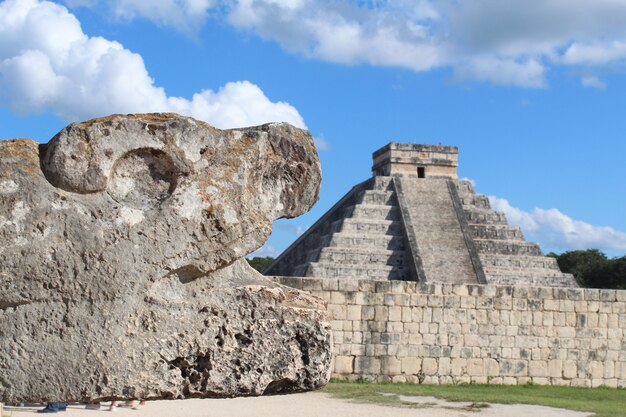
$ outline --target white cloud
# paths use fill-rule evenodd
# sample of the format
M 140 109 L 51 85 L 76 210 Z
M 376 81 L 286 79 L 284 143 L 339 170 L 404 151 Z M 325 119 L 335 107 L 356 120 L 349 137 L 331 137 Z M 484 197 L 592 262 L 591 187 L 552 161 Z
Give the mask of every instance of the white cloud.
M 227 17 L 230 23 L 239 28 L 252 30 L 264 38 L 276 41 L 288 50 L 334 62 L 347 64 L 362 63 L 386 66 L 396 66 L 419 70 L 429 69 L 441 64 L 441 53 L 436 41 L 430 38 L 427 27 L 420 23 L 420 19 L 431 18 L 436 14 L 423 2 L 417 2 L 411 13 L 415 20 L 400 18 L 398 11 L 390 10 L 386 7 L 359 7 L 356 3 L 306 0 L 294 1 L 259 0 L 238 0 L 229 12 Z M 403 7 L 401 12 L 406 12 L 407 8 Z
M 595 226 L 582 221 L 573 219 L 555 208 L 548 209 L 536 208 L 531 212 L 526 212 L 513 206 L 505 199 L 489 196 L 490 203 L 493 209 L 504 212 L 510 224 L 520 227 L 531 240 L 536 240 L 562 250 L 597 248 L 603 250 L 626 250 L 626 233 L 604 226 Z
M 280 254 L 278 250 L 273 246 L 269 244 L 265 243 L 262 247 L 246 256 L 246 258 L 251 259 L 255 257 L 271 257 L 275 258 Z
M 297 237 L 301 236 L 308 228 L 308 227 L 296 225 L 292 224 L 294 223 L 286 222 L 275 222 L 274 225 L 275 229 L 287 232 Z
M 501 59 L 493 57 L 486 57 L 471 60 L 455 68 L 455 74 L 457 78 L 466 79 L 488 81 L 498 85 L 506 85 L 511 84 L 525 87 L 538 88 L 545 86 L 545 74 L 546 68 L 538 61 L 534 59 L 529 59 L 523 62 L 518 62 L 511 59 Z
M 319 151 L 325 152 L 330 150 L 330 145 L 327 141 L 323 135 L 319 135 L 313 138 L 317 149 Z
M 207 17 L 207 12 L 215 5 L 213 0 L 114 0 L 109 2 L 115 14 L 119 17 L 125 19 L 132 19 L 138 16 L 152 20 L 163 25 L 173 26 L 184 32 L 191 32 L 198 29 L 204 22 Z
M 613 61 L 622 60 L 626 57 L 626 41 L 598 42 L 592 43 L 585 44 L 579 43 L 574 43 L 568 47 L 563 56 L 563 62 L 568 64 L 603 65 Z
M 590 75 L 586 75 L 581 78 L 581 85 L 585 87 L 593 88 L 598 89 L 605 89 L 606 87 L 606 83 L 596 76 Z
M 163 88 L 156 86 L 147 69 L 141 56 L 126 49 L 118 42 L 84 34 L 78 21 L 65 7 L 47 1 L 33 0 L 6 0 L 0 4 L 0 97 L 4 106 L 21 113 L 43 112 L 50 109 L 67 121 L 81 120 L 113 113 L 127 113 L 173 111 L 201 119 L 221 128 L 255 125 L 273 121 L 285 121 L 304 128 L 304 121 L 296 109 L 287 103 L 270 101 L 259 87 L 247 81 L 227 83 L 216 92 L 207 89 L 196 94 L 190 99 L 168 96 Z
M 114 14 L 128 18 L 143 17 L 185 32 L 198 27 L 210 16 L 227 21 L 237 28 L 250 31 L 265 39 L 275 41 L 288 51 L 336 63 L 402 67 L 416 71 L 425 71 L 437 68 L 453 68 L 458 78 L 535 88 L 545 86 L 547 69 L 554 66 L 595 66 L 626 62 L 626 2 L 613 0 L 546 0 L 531 2 L 522 0 L 224 0 L 112 0 L 107 3 Z M 91 3 L 99 0 L 65 0 L 72 3 Z

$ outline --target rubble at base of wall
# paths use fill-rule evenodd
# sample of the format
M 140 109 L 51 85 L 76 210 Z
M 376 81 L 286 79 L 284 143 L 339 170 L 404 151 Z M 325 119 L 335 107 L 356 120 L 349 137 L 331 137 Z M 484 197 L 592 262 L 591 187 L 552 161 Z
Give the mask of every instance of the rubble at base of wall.
M 480 285 L 422 284 L 416 282 L 282 277 L 274 277 L 280 283 L 308 291 L 326 301 L 331 314 L 334 340 L 334 378 L 352 380 L 363 378 L 379 382 L 400 382 L 436 384 L 481 383 L 511 385 L 532 383 L 546 385 L 626 387 L 626 291 L 572 288 L 528 287 Z

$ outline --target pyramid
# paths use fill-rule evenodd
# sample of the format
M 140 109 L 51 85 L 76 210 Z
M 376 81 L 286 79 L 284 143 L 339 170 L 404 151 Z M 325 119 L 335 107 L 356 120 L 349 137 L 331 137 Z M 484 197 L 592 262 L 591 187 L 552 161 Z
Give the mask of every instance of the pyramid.
M 458 148 L 453 146 L 390 143 L 373 153 L 373 177 L 355 186 L 289 247 L 263 272 L 267 275 L 330 278 L 351 278 L 381 280 L 404 280 L 425 282 L 570 287 L 577 287 L 572 275 L 561 272 L 554 258 L 544 256 L 538 245 L 525 240 L 521 230 L 508 224 L 504 213 L 492 210 L 487 196 L 476 194 L 471 183 L 457 178 Z

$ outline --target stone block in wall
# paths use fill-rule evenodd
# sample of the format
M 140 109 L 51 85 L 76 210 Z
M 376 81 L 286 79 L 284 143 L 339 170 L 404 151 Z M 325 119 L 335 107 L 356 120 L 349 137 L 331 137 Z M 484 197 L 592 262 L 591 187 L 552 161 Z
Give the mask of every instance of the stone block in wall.
M 459 296 L 467 296 L 469 295 L 468 286 L 466 285 L 454 285 L 452 289 L 452 293 Z
M 413 306 L 427 306 L 428 300 L 428 299 L 427 295 L 421 294 L 412 294 L 410 298 L 410 305 Z
M 489 380 L 488 379 L 486 376 L 472 376 L 471 379 L 471 383 L 474 384 L 487 384 Z
M 331 327 L 333 331 L 334 341 L 336 343 L 341 343 L 341 340 L 343 340 L 343 325 L 344 321 L 342 320 L 332 320 L 331 323 Z
M 359 280 L 358 283 L 358 291 L 361 291 L 367 293 L 374 293 L 376 290 L 376 281 L 368 280 Z
M 598 289 L 584 289 L 584 298 L 585 300 L 594 301 L 599 301 L 600 299 L 600 290 Z
M 350 305 L 346 306 L 346 319 L 349 320 L 361 320 L 362 318 L 362 307 L 359 305 Z
M 385 306 L 395 306 L 395 298 L 393 294 L 388 293 L 383 295 L 384 303 Z
M 484 363 L 483 359 L 476 358 L 467 359 L 466 368 L 467 374 L 473 377 L 480 376 L 484 376 Z
M 406 292 L 406 282 L 402 281 L 392 281 L 390 282 L 391 286 L 390 292 L 394 294 L 405 294 Z
M 394 305 L 396 306 L 400 306 L 404 307 L 412 305 L 411 304 L 411 296 L 407 294 L 394 294 Z
M 339 280 L 335 279 L 320 279 L 322 284 L 322 290 L 329 291 L 338 291 L 339 289 Z
M 390 306 L 388 309 L 388 320 L 392 322 L 401 322 L 402 320 L 402 307 L 397 306 L 393 305 L 395 306 Z
M 362 314 L 361 319 L 364 321 L 370 321 L 375 319 L 375 307 L 371 306 L 362 306 L 361 310 Z
M 592 361 L 589 365 L 588 369 L 589 375 L 592 379 L 599 379 L 603 378 L 604 372 L 604 363 L 602 362 L 596 361 Z
M 342 279 L 338 280 L 338 289 L 339 291 L 350 292 L 355 292 L 359 291 L 359 286 L 360 280 L 354 279 Z
M 577 362 L 574 360 L 565 360 L 563 363 L 563 377 L 567 379 L 573 379 L 577 377 L 578 375 L 578 371 Z
M 346 303 L 346 300 L 345 293 L 341 291 L 332 291 L 331 293 L 330 302 L 333 304 L 342 305 Z
M 429 295 L 427 298 L 427 305 L 430 307 L 443 307 L 443 296 L 437 295 Z
M 357 357 L 365 356 L 366 352 L 366 346 L 363 344 L 351 344 L 350 354 Z
M 396 375 L 400 375 L 402 372 L 401 360 L 400 360 L 394 356 L 383 356 L 381 359 L 382 373 L 388 375 L 392 376 Z
M 355 301 L 354 303 L 358 305 L 366 305 L 368 304 L 367 297 L 367 293 L 360 291 L 359 292 L 355 292 Z
M 413 319 L 412 311 L 414 310 L 413 308 L 405 306 L 403 306 L 401 311 L 401 321 L 404 323 L 410 323 Z
M 531 379 L 533 384 L 545 386 L 545 385 L 549 385 L 551 384 L 551 380 L 549 378 L 543 377 L 532 377 L 532 379 Z
M 354 364 L 355 358 L 352 356 L 336 356 L 334 363 L 334 368 L 333 372 L 340 374 L 352 374 L 354 371 Z
M 439 323 L 443 321 L 443 308 L 434 307 L 436 308 L 432 308 L 432 316 L 431 321 L 435 323 Z
M 534 378 L 539 377 L 545 377 L 549 376 L 548 371 L 548 365 L 546 361 L 540 361 L 533 360 L 529 362 L 528 369 L 528 375 Z
M 467 359 L 461 358 L 455 358 L 451 359 L 451 374 L 455 376 L 459 376 L 465 374 L 465 370 L 467 362 Z
M 506 297 L 508 298 L 495 298 L 493 301 L 493 306 L 495 309 L 502 310 L 511 310 L 513 305 L 513 300 L 514 299 Z
M 382 305 L 384 304 L 384 300 L 385 294 L 383 293 L 367 293 L 366 295 L 367 305 L 375 306 Z
M 559 300 L 549 299 L 545 299 L 543 302 L 543 307 L 544 311 L 558 311 L 559 309 Z
M 500 363 L 500 374 L 508 376 L 528 376 L 528 370 L 527 361 L 523 360 L 502 360 Z
M 390 333 L 403 333 L 404 328 L 404 324 L 402 322 L 388 321 L 386 324 L 386 331 Z
M 392 282 L 390 281 L 379 281 L 375 282 L 375 292 L 378 293 L 382 294 L 386 294 L 391 292 L 391 286 Z
M 417 333 L 411 333 L 408 338 L 409 347 L 409 351 L 411 351 L 414 346 L 417 345 L 421 345 L 423 342 L 423 337 L 421 334 Z
M 448 357 L 440 357 L 438 360 L 438 374 L 441 378 L 441 376 L 450 375 L 451 367 L 451 359 Z
M 463 295 L 460 299 L 460 307 L 464 309 L 472 309 L 476 308 L 476 297 L 471 296 L 463 297 Z
M 389 316 L 388 315 L 388 307 L 379 305 L 375 307 L 375 320 L 378 322 L 384 322 L 388 321 Z
M 499 375 L 500 373 L 500 366 L 497 360 L 496 360 L 492 358 L 486 358 L 483 363 L 484 371 L 485 376 L 490 377 L 494 377 Z
M 308 278 L 306 279 L 302 279 L 302 289 L 306 291 L 321 291 L 322 289 L 322 279 Z
M 327 308 L 333 320 L 345 320 L 346 318 L 346 306 L 344 305 L 329 304 Z
M 429 376 L 436 375 L 438 370 L 438 364 L 436 359 L 434 358 L 424 358 L 422 361 L 422 371 L 425 375 Z
M 356 374 L 367 375 L 377 375 L 381 373 L 381 360 L 374 357 L 367 357 L 359 357 L 355 358 L 354 366 Z
M 576 378 L 571 380 L 571 382 L 570 386 L 574 387 L 589 388 L 591 387 L 591 382 L 589 379 L 585 378 Z
M 600 301 L 607 302 L 612 302 L 616 301 L 616 291 L 614 290 L 600 290 Z

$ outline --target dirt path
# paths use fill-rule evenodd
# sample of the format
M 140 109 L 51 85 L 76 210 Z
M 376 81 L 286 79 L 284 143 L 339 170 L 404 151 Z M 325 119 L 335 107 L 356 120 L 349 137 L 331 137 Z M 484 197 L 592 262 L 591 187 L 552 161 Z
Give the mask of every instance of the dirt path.
M 174 401 L 157 401 L 149 402 L 137 411 L 124 407 L 118 407 L 114 413 L 108 412 L 108 404 L 103 406 L 98 410 L 89 410 L 79 405 L 70 405 L 66 412 L 56 414 L 65 417 L 104 417 L 112 414 L 118 417 L 298 417 L 503 417 L 586 417 L 592 414 L 539 406 L 493 404 L 488 407 L 474 411 L 467 410 L 468 403 L 450 403 L 430 397 L 402 397 L 402 400 L 420 403 L 424 408 L 415 409 L 403 408 L 396 408 L 374 405 L 358 404 L 345 400 L 336 399 L 325 393 L 315 392 L 280 396 L 227 399 L 214 399 Z M 42 407 L 27 407 L 17 408 L 9 407 L 8 411 L 13 411 L 13 417 L 24 417 L 43 416 L 35 412 Z

